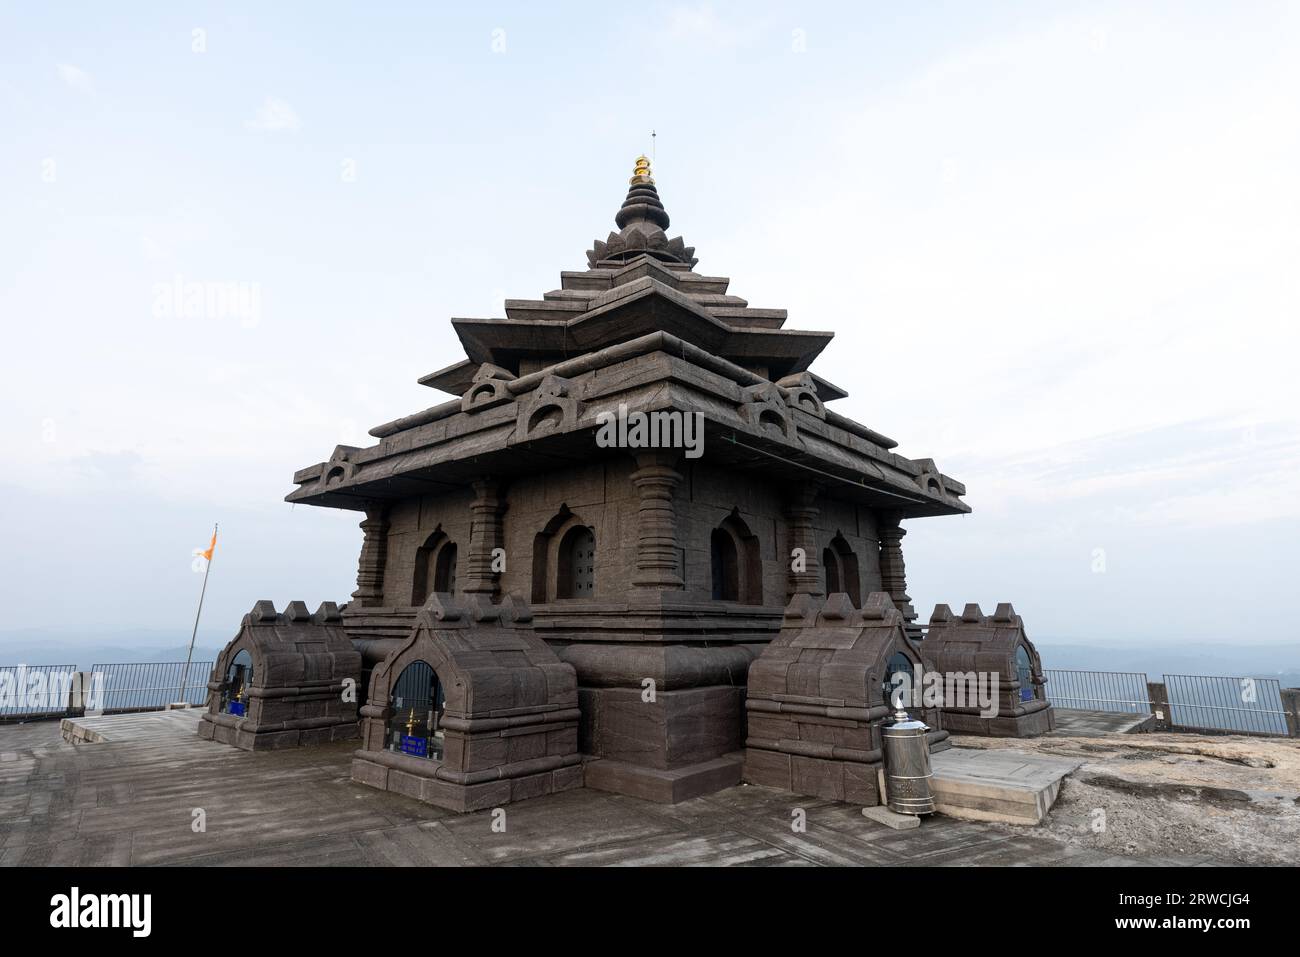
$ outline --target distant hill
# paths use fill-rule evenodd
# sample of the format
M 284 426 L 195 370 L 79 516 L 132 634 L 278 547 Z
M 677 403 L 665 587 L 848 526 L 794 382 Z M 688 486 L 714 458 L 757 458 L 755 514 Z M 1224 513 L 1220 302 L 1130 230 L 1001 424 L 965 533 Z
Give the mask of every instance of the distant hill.
M 1300 642 L 1272 644 L 1199 644 L 1153 645 L 1142 647 L 1119 647 L 1071 642 L 1058 643 L 1049 638 L 1034 638 L 1046 669 L 1145 672 L 1150 680 L 1157 681 L 1164 674 L 1210 675 L 1277 678 L 1282 687 L 1300 687 Z
M 91 665 L 142 662 L 185 661 L 189 635 L 178 635 L 172 632 L 136 631 L 107 632 L 96 635 L 88 635 L 31 629 L 20 631 L 0 632 L 0 665 L 35 664 L 75 665 L 78 670 L 90 670 Z M 201 630 L 197 637 L 193 655 L 194 661 L 212 661 L 230 639 L 230 635 Z

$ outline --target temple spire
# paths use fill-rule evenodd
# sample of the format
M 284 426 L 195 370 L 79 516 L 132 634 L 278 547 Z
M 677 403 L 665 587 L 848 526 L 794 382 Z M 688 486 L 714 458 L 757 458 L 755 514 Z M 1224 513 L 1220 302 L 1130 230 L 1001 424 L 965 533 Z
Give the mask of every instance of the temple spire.
M 611 232 L 605 241 L 596 240 L 588 254 L 588 260 L 591 267 L 616 265 L 640 255 L 649 255 L 663 262 L 680 263 L 692 268 L 698 260 L 693 257 L 694 249 L 686 246 L 680 237 L 669 240 L 665 232 L 670 224 L 670 218 L 660 199 L 651 170 L 651 160 L 642 154 L 636 160 L 627 195 L 615 218 L 619 233 Z
M 651 172 L 650 161 L 644 154 L 637 158 L 633 176 L 629 179 L 630 189 L 624 202 L 615 218 L 616 224 L 622 229 L 637 221 L 648 221 L 655 224 L 661 230 L 666 230 L 671 222 L 658 195 Z

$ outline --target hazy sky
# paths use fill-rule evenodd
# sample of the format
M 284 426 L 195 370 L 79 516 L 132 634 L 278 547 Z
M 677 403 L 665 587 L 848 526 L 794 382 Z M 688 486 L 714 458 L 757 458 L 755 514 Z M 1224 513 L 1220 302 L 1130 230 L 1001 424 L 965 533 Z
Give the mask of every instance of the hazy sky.
M 837 332 L 815 369 L 852 393 L 834 406 L 967 483 L 972 516 L 913 521 L 904 544 L 912 596 L 926 617 L 934 602 L 1014 601 L 1033 635 L 1128 641 L 1281 641 L 1298 637 L 1291 614 L 1300 549 L 1300 4 L 1042 4 L 654 4 L 542 5 L 254 4 L 0 4 L 0 399 L 0 629 L 172 629 L 187 638 L 199 585 L 190 554 L 222 522 L 204 624 L 231 632 L 256 598 L 344 601 L 354 586 L 359 514 L 283 504 L 293 473 L 378 424 L 446 399 L 414 380 L 462 357 L 447 318 L 500 314 L 503 297 L 540 297 L 610 229 L 635 158 L 657 129 L 655 175 L 666 206 L 707 274 L 726 275 L 753 306 L 789 308 L 791 326 Z M 238 283 L 257 299 L 255 313 L 192 316 L 158 291 L 177 282 Z

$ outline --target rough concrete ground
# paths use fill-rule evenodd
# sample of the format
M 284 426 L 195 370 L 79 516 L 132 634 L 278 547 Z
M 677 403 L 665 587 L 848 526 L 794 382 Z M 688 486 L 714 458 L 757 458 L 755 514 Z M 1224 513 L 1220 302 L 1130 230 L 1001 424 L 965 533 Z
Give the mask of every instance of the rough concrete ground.
M 1300 862 L 1300 741 L 1292 739 L 1150 733 L 1096 737 L 1052 736 L 1029 740 L 953 737 L 956 747 L 1003 748 L 1084 759 L 1084 764 L 1064 782 L 1057 802 L 1039 832 L 1070 846 L 1124 855 L 1162 854 L 1211 857 L 1218 861 L 1248 865 L 1294 865 Z
M 961 821 L 935 814 L 915 830 L 895 831 L 866 819 L 855 806 L 754 786 L 736 787 L 669 807 L 584 788 L 507 806 L 507 830 L 496 832 L 490 812 L 460 815 L 350 782 L 351 743 L 255 754 L 197 738 L 194 713 L 127 716 L 103 742 L 74 745 L 62 740 L 57 722 L 0 726 L 0 865 L 440 865 L 755 865 L 759 866 L 1202 865 L 1238 861 L 1249 864 L 1294 863 L 1300 836 L 1295 798 L 1300 786 L 1300 754 L 1294 741 L 1159 735 L 1047 738 L 1036 741 L 960 738 L 960 746 L 1033 750 L 1084 758 L 1087 764 L 1068 780 L 1046 825 L 1031 827 Z M 1096 807 L 1106 811 L 1106 830 L 1090 829 Z M 206 813 L 206 831 L 191 829 L 196 808 Z M 802 810 L 807 828 L 792 828 L 792 816 Z

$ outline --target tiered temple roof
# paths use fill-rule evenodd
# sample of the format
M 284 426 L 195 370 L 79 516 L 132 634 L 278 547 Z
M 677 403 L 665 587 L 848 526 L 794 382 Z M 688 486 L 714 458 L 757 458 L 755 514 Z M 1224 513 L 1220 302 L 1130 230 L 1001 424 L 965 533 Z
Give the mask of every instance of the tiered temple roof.
M 420 378 L 419 383 L 459 397 L 370 430 L 379 443 L 367 448 L 338 446 L 328 461 L 297 471 L 288 501 L 354 509 L 463 484 L 485 474 L 507 476 L 589 461 L 595 452 L 596 415 L 624 403 L 634 410 L 698 412 L 704 415 L 707 460 L 734 468 L 760 470 L 766 478 L 823 481 L 843 498 L 897 511 L 901 517 L 965 513 L 963 484 L 938 472 L 932 460 L 898 456 L 895 441 L 824 407 L 847 393 L 808 370 L 833 337 L 832 332 L 785 329 L 786 310 L 750 307 L 745 299 L 728 293 L 730 279 L 697 273 L 694 248 L 666 234 L 670 222 L 644 157 L 640 158 L 615 222 L 619 230 L 592 244 L 586 270 L 561 272 L 561 286 L 536 300 L 505 300 L 505 318 L 452 318 L 467 358 Z

